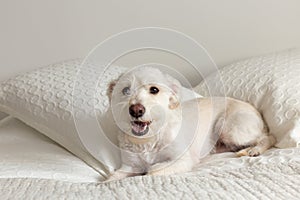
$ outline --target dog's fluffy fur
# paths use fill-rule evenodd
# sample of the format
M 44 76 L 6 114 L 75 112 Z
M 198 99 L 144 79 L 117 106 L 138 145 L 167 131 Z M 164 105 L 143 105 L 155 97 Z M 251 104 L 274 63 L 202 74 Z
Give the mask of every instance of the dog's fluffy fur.
M 261 154 L 269 148 L 274 145 L 275 141 L 274 137 L 269 135 L 267 128 L 260 114 L 254 107 L 247 103 L 230 98 L 199 98 L 184 102 L 180 102 L 180 88 L 182 87 L 178 81 L 169 75 L 163 74 L 160 70 L 149 67 L 143 67 L 128 73 L 124 75 L 109 85 L 108 92 L 111 103 L 111 109 L 120 130 L 119 137 L 119 146 L 121 150 L 122 166 L 111 175 L 107 180 L 114 180 L 141 174 L 160 175 L 170 174 L 189 171 L 208 153 L 214 152 L 233 151 L 237 152 L 237 156 L 257 156 Z M 184 138 L 190 138 L 188 143 Z

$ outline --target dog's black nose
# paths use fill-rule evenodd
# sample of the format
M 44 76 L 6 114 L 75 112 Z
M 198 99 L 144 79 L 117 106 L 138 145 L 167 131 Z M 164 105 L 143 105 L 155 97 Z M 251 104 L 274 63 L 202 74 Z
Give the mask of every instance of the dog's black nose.
M 141 117 L 144 115 L 145 111 L 145 107 L 141 104 L 133 104 L 135 105 L 131 105 L 129 108 L 129 112 L 131 116 L 136 118 Z

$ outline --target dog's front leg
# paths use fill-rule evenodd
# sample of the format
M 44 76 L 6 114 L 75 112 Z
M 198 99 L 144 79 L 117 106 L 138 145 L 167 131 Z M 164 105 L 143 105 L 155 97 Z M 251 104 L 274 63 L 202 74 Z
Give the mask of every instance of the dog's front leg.
M 128 177 L 136 175 L 136 173 L 131 172 L 128 170 L 129 168 L 128 166 L 122 165 L 121 168 L 112 173 L 105 181 L 106 182 L 115 181 L 113 180 L 118 180 Z
M 189 154 L 187 153 L 181 158 L 177 160 L 170 161 L 159 163 L 156 164 L 152 166 L 147 174 L 150 175 L 169 175 L 174 174 L 187 172 L 193 169 L 194 163 Z

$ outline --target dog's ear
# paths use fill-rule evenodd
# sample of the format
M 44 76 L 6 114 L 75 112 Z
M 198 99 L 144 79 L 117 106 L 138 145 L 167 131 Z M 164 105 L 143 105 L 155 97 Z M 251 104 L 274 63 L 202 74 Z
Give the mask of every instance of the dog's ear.
M 108 85 L 107 91 L 106 92 L 109 99 L 109 102 L 111 102 L 112 95 L 114 88 L 119 80 L 120 78 L 123 74 L 122 74 L 116 79 L 111 81 Z
M 107 95 L 109 99 L 109 101 L 111 101 L 113 90 L 117 82 L 117 80 L 115 80 L 111 81 L 108 85 L 107 91 Z
M 181 85 L 179 81 L 172 77 L 168 75 L 166 75 L 167 80 L 168 82 L 168 86 L 171 88 L 172 92 L 170 97 L 169 98 L 169 108 L 172 109 L 176 109 L 180 104 L 180 91 L 182 86 Z

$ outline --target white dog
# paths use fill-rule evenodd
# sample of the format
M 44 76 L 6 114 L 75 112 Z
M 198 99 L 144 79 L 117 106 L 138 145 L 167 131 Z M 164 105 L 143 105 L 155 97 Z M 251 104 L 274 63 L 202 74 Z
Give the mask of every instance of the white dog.
M 122 166 L 111 175 L 107 180 L 114 180 L 136 175 L 146 174 L 155 175 L 163 175 L 190 171 L 195 165 L 199 163 L 201 158 L 211 152 L 234 151 L 240 156 L 246 155 L 251 156 L 258 156 L 269 148 L 274 145 L 275 141 L 274 137 L 269 135 L 265 124 L 261 116 L 256 109 L 249 104 L 230 98 L 197 98 L 183 102 L 180 101 L 180 92 L 182 87 L 179 81 L 168 75 L 164 74 L 159 70 L 151 67 L 143 67 L 123 75 L 117 80 L 111 83 L 108 90 L 108 94 L 110 98 L 112 112 L 115 118 L 114 119 L 120 130 L 118 138 L 121 150 Z

